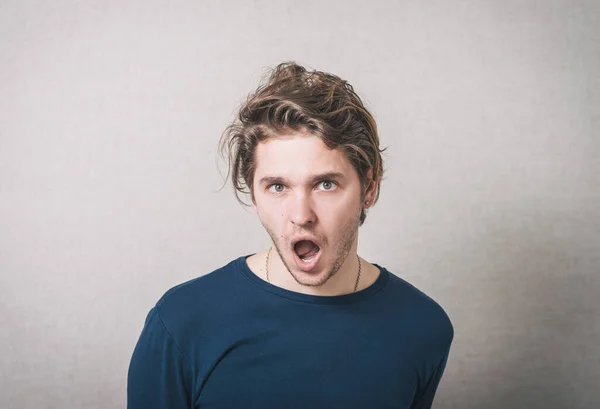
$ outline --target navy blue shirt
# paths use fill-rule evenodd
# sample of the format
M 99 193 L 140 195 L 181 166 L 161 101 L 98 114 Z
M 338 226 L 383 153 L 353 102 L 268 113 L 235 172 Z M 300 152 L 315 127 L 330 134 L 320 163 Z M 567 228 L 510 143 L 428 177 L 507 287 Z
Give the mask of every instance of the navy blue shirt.
M 249 269 L 244 256 L 211 273 L 175 287 L 167 292 L 150 312 L 132 357 L 128 375 L 128 409 L 200 408 L 205 409 L 337 409 L 430 408 L 447 360 L 453 333 L 452 325 L 442 308 L 418 289 L 379 266 L 380 274 L 371 286 L 355 293 L 338 296 L 314 296 L 286 290 L 262 280 Z

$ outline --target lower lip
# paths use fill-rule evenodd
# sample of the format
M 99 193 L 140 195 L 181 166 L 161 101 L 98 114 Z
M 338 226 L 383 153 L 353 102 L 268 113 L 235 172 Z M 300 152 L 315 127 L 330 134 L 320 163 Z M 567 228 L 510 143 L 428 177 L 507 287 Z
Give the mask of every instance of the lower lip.
M 294 259 L 296 264 L 299 269 L 305 272 L 309 272 L 315 268 L 320 259 L 321 254 L 321 250 L 311 259 L 306 261 L 302 260 L 296 253 L 296 252 L 292 250 L 293 251 Z

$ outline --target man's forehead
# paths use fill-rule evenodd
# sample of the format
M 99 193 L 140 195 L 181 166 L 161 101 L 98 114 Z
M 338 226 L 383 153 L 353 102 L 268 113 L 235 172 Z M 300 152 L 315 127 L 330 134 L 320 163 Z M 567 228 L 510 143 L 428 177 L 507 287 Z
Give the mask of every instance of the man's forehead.
M 255 158 L 255 177 L 261 178 L 266 177 L 298 178 L 311 180 L 320 175 L 329 174 L 338 178 L 346 177 L 353 169 L 345 154 L 339 150 L 328 148 L 319 138 L 310 136 L 301 136 L 302 139 L 293 138 L 277 138 L 258 144 Z

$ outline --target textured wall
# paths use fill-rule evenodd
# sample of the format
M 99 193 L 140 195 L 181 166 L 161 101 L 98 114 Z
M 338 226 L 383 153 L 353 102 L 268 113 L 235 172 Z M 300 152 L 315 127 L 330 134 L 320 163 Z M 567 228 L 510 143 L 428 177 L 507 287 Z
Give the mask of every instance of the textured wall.
M 243 97 L 257 84 L 266 67 L 289 59 L 348 78 L 377 115 L 387 160 L 380 202 L 373 208 L 360 234 L 360 254 L 419 286 L 444 306 L 457 328 L 454 347 L 437 399 L 436 408 L 594 408 L 600 406 L 600 55 L 600 3 L 592 1 L 314 1 L 112 1 L 2 1 L 0 2 L 0 404 L 0 408 L 114 408 L 124 406 L 127 363 L 149 307 L 172 285 L 206 273 L 240 255 L 258 251 L 269 242 L 254 214 L 239 207 L 228 187 L 222 191 L 215 155 L 217 139 Z

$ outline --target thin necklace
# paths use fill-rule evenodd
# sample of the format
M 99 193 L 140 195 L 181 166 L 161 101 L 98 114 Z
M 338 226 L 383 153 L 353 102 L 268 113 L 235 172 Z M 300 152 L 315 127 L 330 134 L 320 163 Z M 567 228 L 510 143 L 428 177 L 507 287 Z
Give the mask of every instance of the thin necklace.
M 359 256 L 357 254 L 357 257 L 359 265 L 357 277 L 355 284 L 354 291 L 355 293 L 357 290 L 358 286 L 361 275 L 361 261 Z M 267 280 L 270 284 L 269 273 L 269 263 L 268 265 L 270 253 L 272 249 L 272 247 L 270 247 L 266 257 L 265 267 Z

